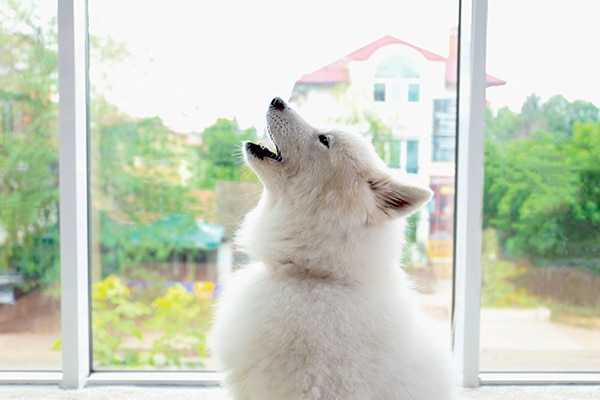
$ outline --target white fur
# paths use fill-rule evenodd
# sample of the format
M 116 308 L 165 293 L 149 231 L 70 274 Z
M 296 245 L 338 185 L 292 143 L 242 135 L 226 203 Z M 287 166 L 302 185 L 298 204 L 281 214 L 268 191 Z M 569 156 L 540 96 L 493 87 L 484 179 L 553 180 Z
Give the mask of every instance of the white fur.
M 403 243 L 404 217 L 418 208 L 432 196 L 430 190 L 406 185 L 395 179 L 364 138 L 337 131 L 321 131 L 312 127 L 290 108 L 270 106 L 267 117 L 270 134 L 281 152 L 282 161 L 258 157 L 245 145 L 245 159 L 263 182 L 264 190 L 258 206 L 248 214 L 238 236 L 238 242 L 256 262 L 235 273 L 228 282 L 217 306 L 211 340 L 213 351 L 225 374 L 224 384 L 236 400 L 443 400 L 454 399 L 453 376 L 449 355 L 440 347 L 419 308 L 412 289 L 399 265 Z M 324 135 L 329 146 L 322 144 Z

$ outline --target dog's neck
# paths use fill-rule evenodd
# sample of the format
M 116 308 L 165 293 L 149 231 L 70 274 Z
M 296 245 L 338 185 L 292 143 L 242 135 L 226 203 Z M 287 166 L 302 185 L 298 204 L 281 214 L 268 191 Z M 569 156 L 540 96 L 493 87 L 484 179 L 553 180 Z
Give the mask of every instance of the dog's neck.
M 335 280 L 336 278 L 331 272 L 313 269 L 294 264 L 291 260 L 285 260 L 277 265 L 271 269 L 275 275 L 282 274 L 296 278 L 302 280 Z

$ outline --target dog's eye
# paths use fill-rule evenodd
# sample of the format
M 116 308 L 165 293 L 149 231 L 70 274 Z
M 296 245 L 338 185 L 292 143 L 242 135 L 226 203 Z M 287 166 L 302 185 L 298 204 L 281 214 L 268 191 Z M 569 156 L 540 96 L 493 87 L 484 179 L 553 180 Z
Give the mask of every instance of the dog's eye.
M 319 135 L 318 140 L 319 138 L 320 143 L 324 145 L 325 147 L 329 148 L 329 138 L 325 135 Z

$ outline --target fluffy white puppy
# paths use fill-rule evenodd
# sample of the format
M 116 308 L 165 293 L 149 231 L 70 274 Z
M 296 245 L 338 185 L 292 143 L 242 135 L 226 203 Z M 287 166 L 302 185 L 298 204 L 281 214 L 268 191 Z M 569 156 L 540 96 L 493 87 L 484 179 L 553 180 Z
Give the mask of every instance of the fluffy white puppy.
M 369 142 L 360 136 L 338 131 L 321 131 L 308 124 L 280 98 L 274 98 L 267 112 L 268 127 L 276 152 L 250 142 L 244 144 L 244 158 L 264 184 L 264 190 L 258 206 L 248 214 L 239 232 L 238 242 L 256 262 L 235 273 L 226 285 L 216 309 L 211 347 L 225 374 L 224 384 L 236 400 L 445 400 L 454 398 L 453 375 L 449 354 L 436 341 L 415 300 L 415 295 L 399 265 L 404 227 L 403 220 L 431 198 L 431 190 L 404 184 L 397 180 L 378 157 Z

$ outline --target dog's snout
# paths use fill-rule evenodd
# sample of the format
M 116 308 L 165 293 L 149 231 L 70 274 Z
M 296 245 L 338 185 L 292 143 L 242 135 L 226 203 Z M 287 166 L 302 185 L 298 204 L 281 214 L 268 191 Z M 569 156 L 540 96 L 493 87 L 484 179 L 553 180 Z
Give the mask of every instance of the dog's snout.
M 286 103 L 279 97 L 275 97 L 271 102 L 270 105 L 278 110 L 282 110 L 286 107 Z

